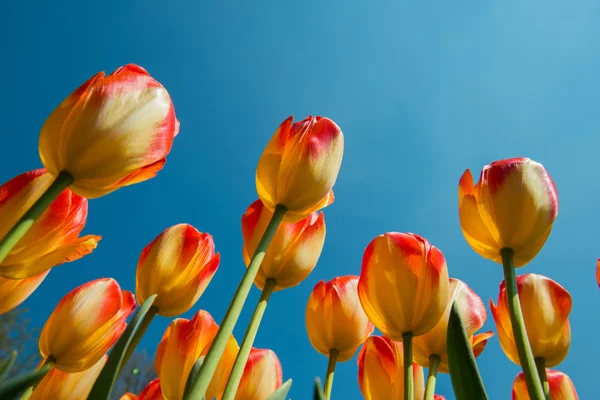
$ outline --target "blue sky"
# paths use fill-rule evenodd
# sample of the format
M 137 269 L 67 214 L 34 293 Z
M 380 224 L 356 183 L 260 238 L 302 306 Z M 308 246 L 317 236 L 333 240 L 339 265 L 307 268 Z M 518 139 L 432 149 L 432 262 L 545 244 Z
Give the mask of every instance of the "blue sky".
M 559 216 L 547 244 L 536 259 L 517 273 L 539 272 L 561 283 L 573 296 L 571 352 L 559 368 L 571 376 L 582 399 L 594 398 L 597 390 L 591 376 L 600 347 L 598 339 L 600 294 L 594 278 L 595 261 L 600 255 L 597 230 L 600 189 L 597 162 L 600 93 L 599 2 L 593 0 L 506 2 L 315 1 L 221 2 L 137 0 L 92 2 L 66 1 L 33 3 L 9 0 L 0 4 L 3 92 L 0 102 L 3 142 L 0 163 L 0 182 L 41 165 L 37 151 L 38 133 L 47 115 L 77 86 L 99 70 L 110 71 L 126 63 L 139 63 L 168 88 L 182 127 L 165 168 L 155 179 L 91 201 L 86 232 L 105 236 L 95 253 L 79 261 L 56 268 L 26 303 L 35 324 L 42 325 L 60 298 L 69 290 L 89 280 L 104 276 L 115 277 L 125 289 L 135 290 L 135 266 L 141 249 L 166 227 L 183 221 L 212 234 L 222 257 L 221 267 L 197 306 L 208 310 L 219 323 L 244 271 L 239 217 L 256 197 L 254 174 L 259 155 L 279 123 L 292 113 L 299 119 L 311 113 L 331 117 L 344 130 L 346 146 L 342 168 L 336 186 L 336 202 L 326 210 L 327 238 L 319 265 L 302 285 L 273 295 L 255 345 L 274 349 L 282 362 L 284 379 L 293 377 L 292 399 L 310 399 L 313 377 L 324 374 L 327 360 L 311 348 L 304 328 L 304 311 L 310 291 L 318 280 L 359 273 L 363 249 L 374 236 L 387 231 L 418 232 L 446 254 L 450 275 L 464 280 L 487 302 L 496 298 L 502 275 L 501 267 L 476 255 L 462 237 L 457 214 L 457 182 L 467 167 L 477 176 L 482 166 L 496 159 L 526 155 L 544 164 L 556 182 L 560 201 Z M 518 370 L 503 354 L 495 338 L 478 360 L 491 400 L 509 398 L 512 381 Z M 359 399 L 356 358 L 337 367 L 334 398 Z M 141 343 L 152 353 L 169 321 L 158 317 Z M 234 333 L 240 340 L 259 292 L 255 288 Z M 438 392 L 453 400 L 449 377 L 441 377 Z M 494 329 L 490 314 L 484 329 Z

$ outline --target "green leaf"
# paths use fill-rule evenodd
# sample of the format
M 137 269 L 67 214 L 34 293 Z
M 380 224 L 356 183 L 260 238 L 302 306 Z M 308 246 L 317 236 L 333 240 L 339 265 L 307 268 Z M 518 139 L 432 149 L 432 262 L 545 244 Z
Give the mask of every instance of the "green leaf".
M 447 345 L 448 361 L 452 383 L 455 394 L 457 400 L 486 400 L 488 399 L 472 350 L 471 343 L 468 337 L 460 316 L 458 310 L 456 303 L 454 303 L 451 310 L 449 319 L 447 335 Z
M 187 394 L 190 388 L 193 383 L 198 377 L 200 370 L 205 358 L 205 356 L 200 356 L 196 361 L 189 374 L 187 379 L 185 388 L 184 393 L 184 399 Z M 202 396 L 202 399 L 204 399 L 204 396 Z
M 326 400 L 326 397 L 322 388 L 320 379 L 316 377 L 315 382 L 315 386 L 313 399 L 316 400 Z
M 291 388 L 292 383 L 292 379 L 289 379 L 285 382 L 275 391 L 266 399 L 268 400 L 286 400 L 288 394 Z
M 54 363 L 50 361 L 38 369 L 27 374 L 16 377 L 5 381 L 0 384 L 0 399 L 13 399 L 28 388 L 35 385 L 42 380 L 49 370 L 53 367 Z
M 144 323 L 144 319 L 151 309 L 156 296 L 155 294 L 146 299 L 146 300 L 135 313 L 126 329 L 115 345 L 109 356 L 108 361 L 102 370 L 93 387 L 88 397 L 88 400 L 105 400 L 110 398 L 113 387 L 126 361 L 126 357 L 128 349 L 132 343 L 137 343 L 140 339 L 134 339 L 139 329 L 141 334 L 144 334 L 140 328 Z
M 18 352 L 14 349 L 11 353 L 10 357 L 0 365 L 0 382 L 4 380 L 14 365 L 15 363 Z

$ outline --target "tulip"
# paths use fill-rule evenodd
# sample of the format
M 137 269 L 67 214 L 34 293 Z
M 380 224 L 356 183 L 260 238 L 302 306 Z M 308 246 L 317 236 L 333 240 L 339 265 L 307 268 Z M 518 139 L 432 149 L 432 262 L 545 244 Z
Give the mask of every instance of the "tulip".
M 165 399 L 162 393 L 160 383 L 160 379 L 157 378 L 150 382 L 142 391 L 138 397 L 132 393 L 127 393 L 121 396 L 120 400 L 163 400 Z
M 526 274 L 516 278 L 519 296 L 522 300 L 524 322 L 534 358 L 544 360 L 547 367 L 553 367 L 559 364 L 566 356 L 570 345 L 570 325 L 568 319 L 572 304 L 571 295 L 562 286 L 550 279 L 536 274 Z M 490 300 L 491 311 L 495 322 L 501 346 L 504 352 L 511 361 L 520 366 L 520 362 L 512 330 L 505 285 L 502 281 L 497 306 Z
M 90 368 L 99 361 L 102 357 L 117 340 L 126 328 L 126 320 L 135 308 L 135 300 L 133 294 L 127 291 L 122 291 L 115 279 L 103 278 L 86 283 L 73 290 L 63 297 L 44 325 L 39 340 L 39 346 L 41 354 L 44 359 L 55 363 L 55 367 L 64 372 L 80 372 Z
M 247 362 L 245 366 L 238 390 L 235 396 L 235 400 L 266 400 L 282 383 L 282 370 L 280 362 L 276 355 L 273 351 L 266 349 L 260 349 L 252 348 Z
M 358 381 L 361 392 L 365 400 L 404 400 L 404 381 L 403 376 L 404 366 L 403 347 L 402 343 L 393 341 L 385 336 L 371 336 L 365 342 L 358 354 Z M 424 395 L 424 383 L 423 368 L 414 362 L 411 371 L 414 378 L 415 388 L 415 399 L 422 400 Z
M 326 230 L 323 213 L 313 212 L 300 221 L 292 223 L 283 222 L 278 228 L 261 264 L 260 268 L 254 282 L 259 289 L 263 290 L 266 282 L 271 278 L 274 282 L 273 292 L 295 286 L 305 279 L 315 267 L 320 256 L 324 243 Z M 261 238 L 273 214 L 261 201 L 257 200 L 249 206 L 241 221 L 244 241 L 243 252 L 244 261 L 248 266 Z
M 287 209 L 286 218 L 290 220 L 301 219 L 333 202 L 332 188 L 336 180 L 342 162 L 344 139 L 340 128 L 330 119 L 318 116 L 310 117 L 293 124 L 293 116 L 286 119 L 279 127 L 265 149 L 259 161 L 256 173 L 256 186 L 259 197 L 269 209 L 274 210 L 279 204 Z
M 55 367 L 50 370 L 37 386 L 34 391 L 29 400 L 44 400 L 48 399 L 57 400 L 86 400 L 94 383 L 107 361 L 108 356 L 104 355 L 92 366 L 84 371 L 72 373 L 67 373 L 60 370 Z
M 596 277 L 598 286 L 600 287 L 600 259 L 598 259 L 596 269 Z
M 212 236 L 206 233 L 201 233 L 189 224 L 178 224 L 167 229 L 144 248 L 138 262 L 136 274 L 136 297 L 139 304 L 143 304 L 147 298 L 155 294 L 158 295 L 152 304 L 160 315 L 170 317 L 182 314 L 190 309 L 197 301 L 206 288 L 218 268 L 220 258 L 219 253 L 215 254 L 214 244 Z
M 88 211 L 88 201 L 67 189 L 60 193 L 52 203 L 31 226 L 29 230 L 8 254 L 4 260 L 0 260 L 0 276 L 11 279 L 23 279 L 42 274 L 51 268 L 62 263 L 76 260 L 93 251 L 101 237 L 93 235 L 78 237 L 85 225 Z M 32 205 L 51 184 L 53 178 L 43 169 L 37 169 L 18 176 L 0 186 L 0 238 L 7 236 L 10 230 Z
M 574 385 L 570 378 L 565 374 L 559 371 L 551 370 L 547 370 L 547 378 L 549 386 L 549 392 L 552 400 L 578 400 L 579 398 Z M 515 379 L 513 384 L 512 395 L 512 400 L 530 400 L 527 390 L 525 379 L 523 373 L 519 373 Z
M 155 176 L 163 167 L 179 127 L 171 99 L 165 88 L 153 78 L 140 66 L 130 64 L 119 68 L 109 75 L 99 72 L 77 89 L 56 108 L 43 125 L 39 139 L 39 152 L 43 164 L 54 177 L 66 172 L 72 179 L 71 189 L 76 193 L 87 198 L 100 197 L 121 187 L 145 181 Z
M 180 318 L 173 320 L 165 332 L 159 345 L 155 356 L 154 365 L 161 381 L 162 392 L 165 398 L 169 400 L 175 399 L 180 400 L 183 396 L 188 376 L 198 358 L 206 354 L 212 343 L 219 328 L 207 311 L 199 310 L 191 320 Z M 220 396 L 223 391 L 234 361 L 238 351 L 238 345 L 234 338 L 230 336 L 224 353 L 218 364 L 216 373 L 212 378 L 206 394 L 205 399 L 211 399 Z
M 0 315 L 9 312 L 18 306 L 28 298 L 37 288 L 43 281 L 49 272 L 49 270 L 37 275 L 29 278 L 18 280 L 8 279 L 0 277 Z
M 437 394 L 435 394 L 433 398 L 435 400 L 446 400 L 444 396 Z

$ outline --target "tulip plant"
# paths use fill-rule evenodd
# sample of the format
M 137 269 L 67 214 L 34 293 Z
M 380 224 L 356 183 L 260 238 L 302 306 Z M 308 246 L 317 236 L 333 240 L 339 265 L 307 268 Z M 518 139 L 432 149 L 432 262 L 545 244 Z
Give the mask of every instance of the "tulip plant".
M 245 271 L 223 320 L 218 325 L 207 310 L 197 309 L 192 319 L 174 318 L 157 344 L 154 366 L 158 375 L 140 394 L 120 393 L 122 400 L 142 399 L 191 400 L 286 400 L 292 381 L 283 382 L 281 365 L 274 351 L 252 347 L 272 294 L 301 284 L 317 265 L 326 238 L 324 208 L 334 202 L 333 187 L 341 167 L 344 145 L 342 130 L 329 118 L 309 117 L 296 123 L 290 116 L 277 129 L 258 161 L 255 183 L 258 197 L 241 217 Z M 322 387 L 317 379 L 314 399 L 333 399 L 335 365 L 358 356 L 357 381 L 366 400 L 429 400 L 445 398 L 435 393 L 437 373 L 450 374 L 457 400 L 488 399 L 476 362 L 494 332 L 479 332 L 488 317 L 483 300 L 466 283 L 451 277 L 443 252 L 422 236 L 412 233 L 387 232 L 374 238 L 365 248 L 360 276 L 348 275 L 317 283 L 307 298 L 305 319 L 308 337 L 315 350 L 329 358 Z M 82 258 L 96 248 L 101 237 L 94 235 L 79 236 L 85 227 L 89 199 L 101 197 L 120 188 L 153 178 L 163 167 L 180 127 L 168 91 L 141 67 L 128 64 L 107 76 L 100 72 L 79 87 L 52 112 L 40 130 L 39 151 L 44 168 L 19 174 L 0 187 L 0 314 L 16 308 L 41 284 L 53 267 Z M 13 379 L 3 379 L 14 360 L 6 360 L 0 369 L 0 399 L 108 400 L 112 394 L 114 382 L 155 316 L 176 317 L 194 308 L 219 267 L 220 258 L 212 236 L 184 223 L 167 228 L 142 250 L 137 264 L 135 293 L 123 290 L 113 278 L 98 278 L 66 293 L 45 323 L 38 342 L 42 361 L 36 370 Z M 458 184 L 458 213 L 464 238 L 477 254 L 502 265 L 505 279 L 501 282 L 497 303 L 489 302 L 497 337 L 506 356 L 523 369 L 513 383 L 513 400 L 578 399 L 570 377 L 554 368 L 567 356 L 571 337 L 569 317 L 572 302 L 569 292 L 553 280 L 533 273 L 517 276 L 515 270 L 528 264 L 544 246 L 558 213 L 557 190 L 544 166 L 525 157 L 495 161 L 484 167 L 476 185 L 468 169 Z M 238 344 L 232 333 L 254 283 L 261 293 L 243 338 Z M 596 273 L 600 285 L 600 259 Z M 372 335 L 376 327 L 382 335 Z

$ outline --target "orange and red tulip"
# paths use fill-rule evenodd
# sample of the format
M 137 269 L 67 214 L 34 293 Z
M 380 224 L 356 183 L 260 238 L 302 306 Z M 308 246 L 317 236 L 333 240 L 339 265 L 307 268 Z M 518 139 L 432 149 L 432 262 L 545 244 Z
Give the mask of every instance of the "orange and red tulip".
M 0 277 L 0 315 L 12 310 L 25 301 L 39 286 L 43 281 L 50 271 L 48 270 L 38 275 L 28 278 L 15 280 Z
M 135 299 L 131 292 L 121 290 L 115 279 L 103 278 L 86 283 L 73 290 L 63 297 L 44 325 L 39 340 L 39 346 L 41 354 L 44 359 L 54 359 L 56 369 L 66 372 L 79 372 L 90 368 L 100 360 L 103 356 L 118 339 L 126 327 L 126 321 L 128 317 L 135 309 Z
M 384 336 L 371 336 L 365 342 L 358 355 L 358 380 L 361 392 L 365 400 L 404 400 L 404 380 L 403 373 L 404 369 L 403 348 L 402 343 L 394 341 Z M 423 399 L 424 393 L 424 379 L 423 368 L 417 364 L 413 362 L 414 391 L 415 399 Z
M 43 164 L 54 177 L 61 172 L 67 172 L 75 179 L 70 187 L 75 193 L 88 198 L 100 197 L 121 187 L 145 181 L 155 176 L 163 167 L 179 127 L 171 99 L 165 88 L 141 67 L 132 63 L 119 68 L 106 77 L 103 71 L 96 74 L 77 89 L 62 102 L 45 121 L 39 137 L 39 152 Z
M 578 400 L 579 398 L 574 385 L 570 378 L 565 374 L 559 371 L 553 370 L 546 370 L 548 385 L 549 383 L 550 395 L 553 400 Z M 530 400 L 523 372 L 520 372 L 516 377 L 513 384 L 512 395 L 512 400 Z
M 138 262 L 136 274 L 136 296 L 138 303 L 142 304 L 150 296 L 158 294 L 153 304 L 158 308 L 158 314 L 169 317 L 182 314 L 192 308 L 205 290 L 218 268 L 220 259 L 219 253 L 215 254 L 215 247 L 212 236 L 207 233 L 201 233 L 190 224 L 178 224 L 165 230 L 148 245 L 143 250 Z
M 449 373 L 447 350 L 447 337 L 448 323 L 452 304 L 456 302 L 459 312 L 472 346 L 475 357 L 479 356 L 485 347 L 489 338 L 494 334 L 491 332 L 476 334 L 474 333 L 482 328 L 486 320 L 486 309 L 480 297 L 463 282 L 457 279 L 450 278 L 449 283 L 449 295 L 446 310 L 439 321 L 432 330 L 424 334 L 413 339 L 413 358 L 420 365 L 424 367 L 429 367 L 429 356 L 436 355 L 441 359 L 438 368 L 438 372 Z
M 463 234 L 472 249 L 485 258 L 502 263 L 501 250 L 508 247 L 514 251 L 514 263 L 516 267 L 523 266 L 533 259 L 542 248 L 551 230 L 558 213 L 558 196 L 553 180 L 542 165 L 527 158 L 514 158 L 494 162 L 484 167 L 481 173 L 479 182 L 475 185 L 470 171 L 466 170 L 460 180 L 458 192 L 459 216 Z
M 158 378 L 150 382 L 142 391 L 138 397 L 132 393 L 126 393 L 121 396 L 120 400 L 165 400 L 164 396 L 163 396 L 160 384 L 160 379 Z
M 49 399 L 56 400 L 84 400 L 88 397 L 93 385 L 107 361 L 109 356 L 104 355 L 92 366 L 84 371 L 72 373 L 63 372 L 56 368 L 52 368 L 40 382 L 36 387 L 29 400 L 45 400 Z
M 519 295 L 527 334 L 534 358 L 544 358 L 547 367 L 557 366 L 566 356 L 569 349 L 571 334 L 568 318 L 572 304 L 571 295 L 561 285 L 546 277 L 535 274 L 526 274 L 516 278 Z M 490 300 L 491 312 L 496 324 L 499 339 L 502 349 L 509 359 L 516 364 L 520 366 L 519 357 L 515 346 L 504 280 L 500 286 L 500 290 L 497 306 Z
M 301 219 L 333 202 L 332 188 L 337 178 L 343 157 L 344 139 L 340 128 L 330 119 L 318 116 L 310 117 L 292 124 L 293 116 L 286 119 L 279 127 L 265 149 L 259 161 L 256 173 L 256 186 L 259 197 L 268 208 L 272 210 L 279 204 L 287 208 L 286 219 L 291 220 Z
M 360 305 L 357 292 L 358 276 L 337 277 L 325 284 L 323 280 L 316 284 L 309 298 L 306 310 L 306 325 L 309 338 L 312 345 L 319 353 L 329 356 L 332 349 L 338 351 L 337 361 L 346 361 L 352 358 L 358 348 L 374 330 L 373 324 L 369 320 Z
M 411 332 L 415 336 L 421 335 L 432 329 L 438 322 L 447 308 L 449 279 L 444 254 L 422 237 L 416 234 L 391 232 L 377 237 L 367 246 L 364 253 L 358 291 L 361 304 L 368 317 L 383 334 L 394 340 L 401 341 L 403 333 Z
M 88 201 L 66 189 L 58 197 L 41 215 L 0 265 L 0 276 L 11 279 L 23 279 L 32 277 L 40 274 L 59 264 L 76 260 L 93 251 L 101 237 L 93 235 L 78 237 L 85 225 L 88 211 Z M 43 169 L 38 169 L 21 174 L 0 186 L 0 238 L 4 237 L 9 231 L 52 183 L 53 177 Z
M 276 281 L 274 291 L 292 287 L 297 285 L 306 278 L 315 267 L 320 256 L 324 243 L 326 231 L 323 213 L 313 212 L 307 217 L 297 222 L 282 222 L 275 234 L 261 264 L 254 282 L 259 289 L 263 289 L 268 278 Z M 241 222 L 244 241 L 243 250 L 244 261 L 248 266 L 272 216 L 272 213 L 259 199 L 249 206 L 242 218 Z
M 438 394 L 435 394 L 433 399 L 436 400 L 445 400 L 447 399 L 443 396 Z
M 268 349 L 260 349 L 252 348 L 246 364 L 243 373 L 237 392 L 235 396 L 235 400 L 267 400 L 272 393 L 282 385 L 282 370 L 280 362 L 278 358 L 274 352 Z
M 188 376 L 198 358 L 206 355 L 219 328 L 208 312 L 201 310 L 195 314 L 191 320 L 180 318 L 173 320 L 165 332 L 157 350 L 154 362 L 155 368 L 161 381 L 162 393 L 166 399 L 182 399 Z M 224 389 L 239 349 L 238 344 L 231 335 L 208 388 L 206 392 L 205 399 L 212 399 L 221 395 Z

